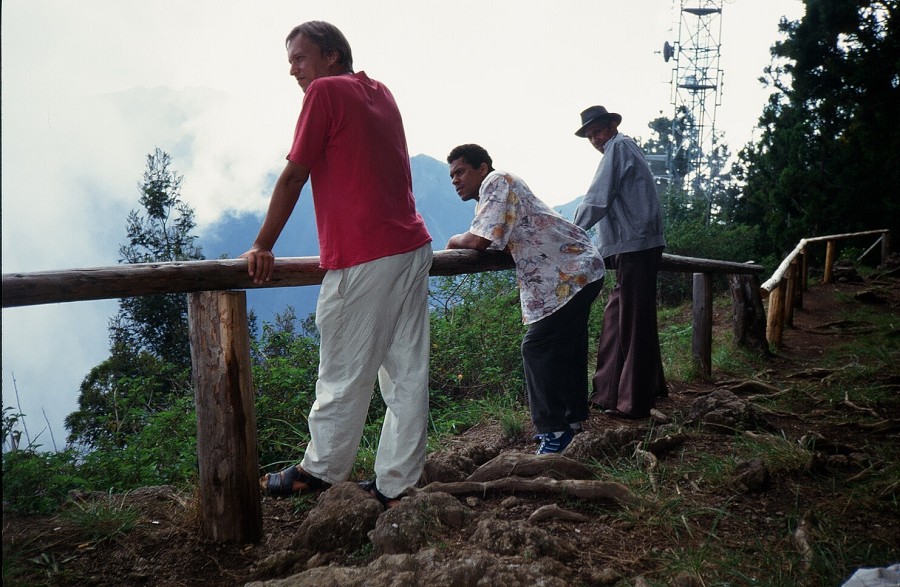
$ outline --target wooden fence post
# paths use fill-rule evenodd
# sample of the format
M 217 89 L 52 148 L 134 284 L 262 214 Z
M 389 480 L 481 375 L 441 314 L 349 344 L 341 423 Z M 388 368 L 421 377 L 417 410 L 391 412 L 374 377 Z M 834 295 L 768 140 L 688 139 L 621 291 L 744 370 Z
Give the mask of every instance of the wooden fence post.
M 262 537 L 261 497 L 258 482 L 257 430 L 250 363 L 246 299 L 246 291 L 202 292 L 189 294 L 188 308 L 198 433 L 199 493 L 200 533 L 203 538 L 217 542 L 258 543 Z
M 804 250 L 799 255 L 801 271 L 801 276 L 800 281 L 801 287 L 801 291 L 806 291 L 808 288 L 808 276 L 809 278 L 808 264 L 809 260 L 804 248 Z
M 891 233 L 887 231 L 883 233 L 881 243 L 881 264 L 886 263 L 890 255 L 891 243 Z
M 832 240 L 828 240 L 826 246 L 826 255 L 824 273 L 822 282 L 826 284 L 832 282 L 833 270 L 836 253 L 836 241 Z
M 769 305 L 767 315 L 767 322 L 766 335 L 768 342 L 778 348 L 782 345 L 784 311 L 784 292 L 785 286 L 783 281 L 771 291 L 768 299 Z
M 798 265 L 795 258 L 791 263 L 786 274 L 786 285 L 784 311 L 785 311 L 784 324 L 789 327 L 793 327 L 793 311 L 795 306 L 798 287 L 797 281 L 798 273 Z
M 747 275 L 729 274 L 728 278 L 733 304 L 733 320 L 734 342 L 738 345 L 753 349 L 757 349 L 766 354 L 770 354 L 768 342 L 766 338 L 766 316 L 760 293 L 760 281 L 757 275 Z
M 712 282 L 710 274 L 700 273 L 693 273 L 693 315 L 692 338 L 692 352 L 694 365 L 704 378 L 709 378 L 711 374 L 712 319 Z

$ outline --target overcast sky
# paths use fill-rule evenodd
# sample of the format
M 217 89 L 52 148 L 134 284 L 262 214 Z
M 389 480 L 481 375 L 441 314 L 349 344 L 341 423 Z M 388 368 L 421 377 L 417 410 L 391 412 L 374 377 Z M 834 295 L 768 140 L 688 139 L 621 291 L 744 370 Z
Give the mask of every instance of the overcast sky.
M 390 86 L 403 113 L 411 155 L 425 154 L 441 160 L 457 143 L 478 142 L 488 149 L 498 167 L 521 175 L 538 195 L 554 206 L 584 193 L 600 156 L 574 133 L 581 109 L 599 103 L 623 115 L 622 131 L 636 137 L 649 137 L 647 122 L 661 115 L 670 116 L 672 67 L 660 54 L 664 41 L 677 42 L 681 3 L 669 0 L 456 0 L 305 1 L 157 0 L 3 0 L 2 5 L 2 272 L 40 271 L 116 264 L 127 212 L 137 206 L 137 188 L 148 153 L 158 146 L 173 155 L 175 169 L 186 177 L 181 196 L 196 210 L 199 232 L 225 212 L 263 212 L 271 179 L 283 166 L 303 94 L 288 73 L 283 38 L 293 26 L 307 20 L 328 20 L 342 29 L 352 46 L 355 67 Z M 2 310 L 3 406 L 15 406 L 15 388 L 33 440 L 50 420 L 57 446 L 64 444 L 63 418 L 75 409 L 79 384 L 88 371 L 108 356 L 107 320 L 117 311 L 115 300 Z M 801 0 L 725 0 L 721 22 L 721 63 L 725 83 L 715 125 L 734 152 L 750 139 L 768 93 L 757 80 L 768 62 L 780 18 L 800 19 L 804 9 Z M 46 430 L 37 442 L 52 447 Z

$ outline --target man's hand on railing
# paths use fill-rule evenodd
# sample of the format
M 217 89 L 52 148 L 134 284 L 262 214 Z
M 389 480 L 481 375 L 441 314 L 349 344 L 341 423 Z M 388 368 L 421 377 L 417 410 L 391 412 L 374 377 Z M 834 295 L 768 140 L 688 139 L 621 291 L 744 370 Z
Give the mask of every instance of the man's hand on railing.
M 275 257 L 271 250 L 260 248 L 262 247 L 254 246 L 239 257 L 248 259 L 248 274 L 252 277 L 255 284 L 260 284 L 270 281 L 274 271 Z

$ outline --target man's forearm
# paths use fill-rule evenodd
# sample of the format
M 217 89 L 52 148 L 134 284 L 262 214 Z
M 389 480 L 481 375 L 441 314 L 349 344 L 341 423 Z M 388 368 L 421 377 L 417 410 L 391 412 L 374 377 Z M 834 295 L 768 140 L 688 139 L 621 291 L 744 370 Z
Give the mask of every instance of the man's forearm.
M 308 177 L 309 172 L 305 168 L 289 163 L 276 182 L 265 218 L 253 246 L 260 249 L 271 250 L 288 220 L 294 208 Z
M 448 249 L 464 249 L 485 250 L 490 246 L 491 241 L 482 237 L 475 235 L 470 232 L 455 235 L 449 239 L 447 246 Z

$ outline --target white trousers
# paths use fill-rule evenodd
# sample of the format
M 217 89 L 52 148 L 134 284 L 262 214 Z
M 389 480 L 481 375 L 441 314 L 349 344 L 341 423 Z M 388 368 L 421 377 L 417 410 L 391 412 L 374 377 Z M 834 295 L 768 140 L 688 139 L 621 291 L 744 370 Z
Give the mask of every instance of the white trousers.
M 317 304 L 316 322 L 320 335 L 320 355 L 316 398 L 307 419 L 311 438 L 300 466 L 307 472 L 332 484 L 347 480 L 350 476 L 362 436 L 376 377 L 387 408 L 376 456 L 375 471 L 378 489 L 387 496 L 394 497 L 419 481 L 424 465 L 427 441 L 429 352 L 430 330 L 428 307 L 428 274 L 432 260 L 432 247 L 428 244 L 412 252 L 383 258 L 341 270 L 329 270 L 324 277 Z

